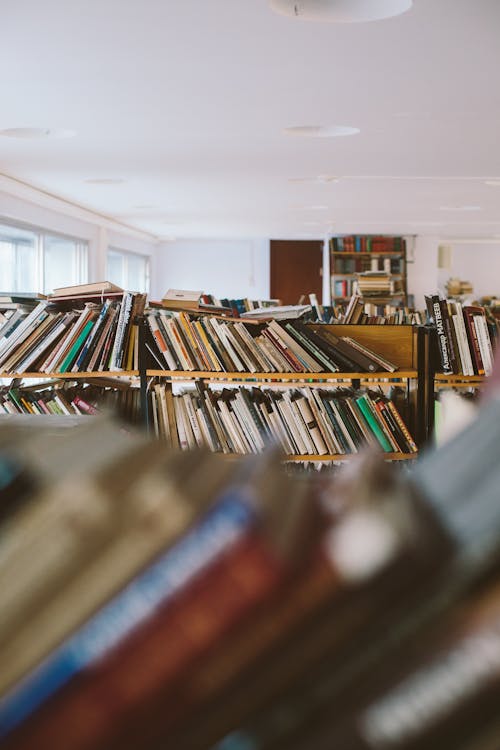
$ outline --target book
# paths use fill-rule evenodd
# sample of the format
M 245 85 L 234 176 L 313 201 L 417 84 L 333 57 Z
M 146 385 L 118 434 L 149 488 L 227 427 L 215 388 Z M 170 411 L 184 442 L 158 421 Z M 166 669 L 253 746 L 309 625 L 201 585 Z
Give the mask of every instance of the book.
M 305 315 L 311 311 L 311 304 L 307 305 L 292 305 L 268 306 L 247 311 L 241 313 L 241 318 L 246 319 L 265 320 L 276 319 L 274 320 L 286 319 L 284 320 L 299 318 Z
M 68 564 L 61 566 L 58 579 L 51 579 L 51 587 L 57 582 L 58 588 L 52 598 L 46 601 L 45 608 L 20 626 L 11 641 L 9 656 L 3 663 L 1 693 L 5 693 L 6 686 L 15 686 L 20 676 L 28 670 L 30 663 L 35 667 L 33 674 L 37 674 L 42 656 L 54 656 L 65 643 L 61 639 L 80 625 L 85 628 L 85 622 L 93 612 L 111 596 L 118 595 L 124 584 L 146 564 L 154 564 L 155 556 L 189 526 L 196 516 L 206 511 L 213 492 L 218 490 L 222 481 L 227 480 L 232 471 L 231 466 L 214 466 L 214 458 L 200 456 L 200 476 L 189 478 L 185 476 L 185 457 L 172 458 L 166 462 L 160 444 L 154 451 L 146 441 L 141 443 L 142 450 L 133 451 L 134 443 L 129 439 L 129 454 L 123 463 L 129 467 L 129 473 L 123 471 L 121 484 L 116 481 L 116 469 L 108 467 L 114 480 L 116 494 L 107 498 L 108 504 L 117 501 L 121 488 L 128 487 L 121 498 L 122 520 L 119 524 L 111 515 L 108 528 L 101 523 L 100 539 L 90 525 L 87 534 L 88 540 L 83 539 L 85 554 L 91 556 L 92 564 L 82 567 L 82 557 L 78 561 L 74 550 L 73 578 L 69 579 L 70 589 L 62 585 L 61 576 L 68 578 L 73 570 Z M 141 526 L 140 516 L 146 521 L 151 512 L 151 506 L 144 502 L 145 492 L 150 492 L 149 502 L 154 503 L 164 518 L 156 518 L 155 529 Z M 74 670 L 83 654 L 65 649 L 64 654 L 74 656 L 66 663 L 66 678 L 70 667 Z M 25 591 L 24 606 L 33 609 L 36 604 L 31 588 Z M 96 632 L 89 625 L 87 642 L 88 648 L 100 648 L 91 635 Z M 6 587 L 6 608 L 3 612 L 13 623 L 14 611 L 8 604 Z M 44 591 L 40 586 L 41 574 L 40 568 L 37 572 L 37 598 L 43 597 Z M 94 501 L 97 506 L 107 501 L 102 492 L 97 496 L 94 489 Z M 55 688 L 53 683 L 45 683 L 39 698 Z M 150 468 L 131 480 L 132 475 L 141 465 Z M 162 476 L 166 468 L 170 468 L 171 480 L 166 484 Z M 141 615 L 139 609 L 127 613 L 132 619 Z M 89 493 L 78 496 L 78 501 L 87 499 L 92 489 Z M 134 595 L 137 587 L 132 587 L 131 597 L 135 602 Z M 64 538 L 57 543 L 62 552 Z M 104 614 L 98 622 L 107 623 Z M 49 641 L 55 650 L 48 652 Z M 59 672 L 59 678 L 63 680 L 63 673 Z M 142 503 L 143 511 L 136 503 Z M 43 515 L 43 506 L 38 513 Z M 149 451 L 149 461 L 145 460 Z
M 433 295 L 425 298 L 429 316 L 432 322 L 436 327 L 439 351 L 442 370 L 443 374 L 453 374 L 453 368 L 451 358 L 449 341 L 446 334 L 439 295 Z
M 101 281 L 84 284 L 74 285 L 55 288 L 49 297 L 77 297 L 83 295 L 104 295 L 108 292 L 124 293 L 122 288 L 108 281 Z
M 108 730 L 121 735 L 120 725 L 116 723 L 116 710 L 121 706 L 123 730 L 140 706 L 168 684 L 175 690 L 174 678 L 177 671 L 204 650 L 250 607 L 271 594 L 287 573 L 288 566 L 295 566 L 307 555 L 318 528 L 318 512 L 303 486 L 284 493 L 281 503 L 274 490 L 285 481 L 280 471 L 270 465 L 265 471 L 262 462 L 250 470 L 251 483 L 261 485 L 260 492 L 250 502 L 245 479 L 249 469 L 222 493 L 206 516 L 116 599 L 79 632 L 70 639 L 78 639 L 79 647 L 70 651 L 63 645 L 64 653 L 71 658 L 62 661 L 56 652 L 49 661 L 63 665 L 63 674 L 80 669 L 103 653 L 105 657 L 74 686 L 81 696 L 78 713 L 72 706 L 71 687 L 67 690 L 70 723 L 65 741 L 70 744 L 88 741 L 93 730 L 102 742 L 103 730 L 101 718 L 91 711 L 84 720 L 85 699 L 92 705 L 92 686 L 111 680 L 117 690 L 115 706 Z M 209 617 L 212 624 L 197 631 L 188 631 L 183 639 L 182 627 L 187 628 L 193 617 Z M 161 659 L 157 645 L 170 630 L 179 648 L 164 651 Z M 128 673 L 139 677 L 135 666 L 136 660 L 151 660 L 149 669 L 141 670 L 142 677 L 136 684 L 120 676 Z M 228 575 L 228 595 L 222 599 L 219 613 L 212 605 L 214 594 L 224 586 L 223 575 Z M 32 677 L 41 688 L 54 690 L 54 681 L 41 681 L 39 672 Z M 65 722 L 65 699 L 62 693 L 57 710 L 59 721 Z M 110 650 L 111 644 L 125 638 L 122 651 Z M 12 698 L 0 704 L 12 715 Z M 288 507 L 288 521 L 283 525 L 282 507 Z M 65 680 L 59 670 L 51 673 L 56 681 Z M 4 711 L 2 725 L 6 730 L 9 721 Z M 33 691 L 27 694 L 25 685 L 23 695 L 33 701 Z M 204 593 L 207 586 L 212 586 L 211 596 Z M 43 748 L 43 739 L 37 729 L 37 735 Z M 103 631 L 98 639 L 96 626 Z M 113 628 L 107 625 L 111 617 Z M 48 664 L 41 668 L 47 673 Z

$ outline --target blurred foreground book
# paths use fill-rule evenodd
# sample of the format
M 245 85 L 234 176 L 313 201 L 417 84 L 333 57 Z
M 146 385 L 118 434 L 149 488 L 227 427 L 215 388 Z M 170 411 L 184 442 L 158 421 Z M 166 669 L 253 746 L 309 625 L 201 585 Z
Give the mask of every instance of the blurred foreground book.
M 484 405 L 466 432 L 420 460 L 411 473 L 404 473 L 368 453 L 334 476 L 287 476 L 274 452 L 233 461 L 207 453 L 166 453 L 164 448 L 101 418 L 47 440 L 42 430 L 0 429 L 0 747 L 21 750 L 115 750 L 158 748 L 227 750 L 429 748 L 478 750 L 497 737 L 497 705 L 500 698 L 500 580 L 498 562 L 500 543 L 499 461 L 500 400 Z

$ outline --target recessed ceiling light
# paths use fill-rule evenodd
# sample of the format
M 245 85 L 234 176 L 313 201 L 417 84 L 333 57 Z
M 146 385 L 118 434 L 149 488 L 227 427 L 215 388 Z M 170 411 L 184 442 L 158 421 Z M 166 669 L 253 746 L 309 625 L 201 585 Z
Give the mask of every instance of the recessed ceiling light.
M 46 139 L 61 139 L 75 137 L 76 135 L 76 131 L 67 129 L 22 127 L 18 128 L 11 128 L 0 130 L 0 135 L 13 138 L 39 140 Z
M 500 180 L 487 180 L 486 179 L 485 184 L 489 186 L 500 187 Z
M 306 182 L 326 184 L 327 183 L 335 183 L 340 181 L 340 177 L 332 175 L 319 175 L 315 177 L 298 177 L 288 178 L 288 181 L 294 183 Z
M 123 178 L 94 178 L 85 180 L 85 183 L 95 185 L 115 185 L 122 184 L 126 182 Z
M 318 211 L 328 210 L 328 206 L 319 204 L 317 205 L 304 205 L 292 206 L 293 211 L 294 210 Z
M 399 15 L 409 10 L 412 5 L 412 0 L 269 0 L 271 8 L 278 13 L 298 19 L 344 23 L 371 21 L 379 20 Z
M 288 135 L 302 137 L 321 138 L 338 137 L 354 135 L 360 132 L 359 128 L 349 126 L 335 125 L 331 126 L 313 125 L 304 125 L 302 126 L 293 126 L 285 128 L 283 132 Z
M 460 205 L 458 206 L 440 206 L 440 210 L 443 211 L 468 212 L 480 211 L 483 209 L 479 206 L 475 205 Z

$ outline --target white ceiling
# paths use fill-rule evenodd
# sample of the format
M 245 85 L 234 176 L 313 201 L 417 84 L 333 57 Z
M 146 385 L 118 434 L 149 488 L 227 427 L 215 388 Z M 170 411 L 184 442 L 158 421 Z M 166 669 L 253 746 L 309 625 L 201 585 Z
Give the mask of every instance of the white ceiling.
M 25 140 L 0 137 L 0 171 L 162 237 L 321 237 L 330 232 L 392 232 L 471 237 L 500 236 L 500 188 L 483 184 L 486 179 L 500 179 L 500 0 L 414 0 L 411 10 L 397 18 L 362 24 L 325 24 L 288 18 L 274 13 L 264 0 L 7 0 L 2 3 L 0 59 L 0 129 L 19 127 L 63 128 L 78 131 L 75 138 L 60 140 Z M 333 138 L 290 137 L 282 129 L 300 125 L 346 125 L 360 128 L 359 135 Z M 85 183 L 97 177 L 125 180 L 116 186 Z M 295 180 L 337 174 L 339 182 Z

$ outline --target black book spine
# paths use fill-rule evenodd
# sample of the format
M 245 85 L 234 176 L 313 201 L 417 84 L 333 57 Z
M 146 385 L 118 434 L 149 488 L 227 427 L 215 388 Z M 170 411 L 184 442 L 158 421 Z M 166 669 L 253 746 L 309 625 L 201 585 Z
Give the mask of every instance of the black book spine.
M 440 300 L 437 295 L 433 295 L 431 298 L 433 321 L 437 331 L 437 336 L 440 356 L 442 369 L 444 374 L 453 374 L 453 368 L 451 363 L 449 347 L 442 315 Z
M 459 372 L 457 353 L 455 350 L 453 333 L 452 330 L 452 322 L 450 317 L 446 300 L 440 299 L 439 301 L 444 329 L 447 341 L 450 361 L 450 366 L 454 374 Z

